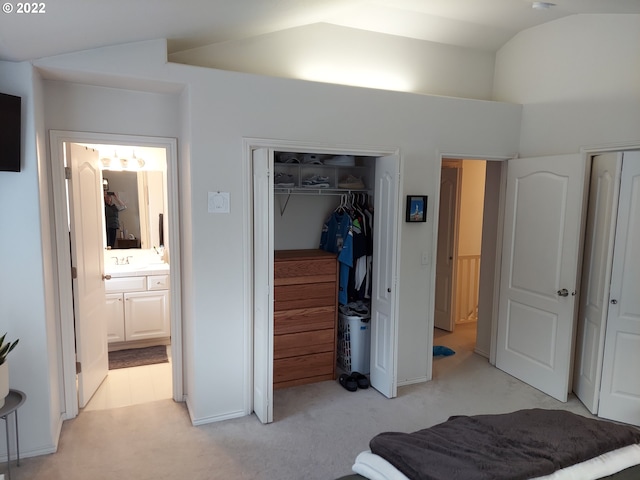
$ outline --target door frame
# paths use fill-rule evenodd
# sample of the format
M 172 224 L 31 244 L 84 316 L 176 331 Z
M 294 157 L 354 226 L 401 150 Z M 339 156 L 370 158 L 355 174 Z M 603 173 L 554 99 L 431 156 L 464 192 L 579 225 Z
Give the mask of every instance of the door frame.
M 244 274 L 244 282 L 245 292 L 249 292 L 245 306 L 245 393 L 245 413 L 249 416 L 253 411 L 253 395 L 254 375 L 253 371 L 254 355 L 253 337 L 254 321 L 254 253 L 253 242 L 254 238 L 253 217 L 253 173 L 252 154 L 254 150 L 264 148 L 276 151 L 301 152 L 309 152 L 332 155 L 345 154 L 357 156 L 379 157 L 396 156 L 398 160 L 398 170 L 399 174 L 397 198 L 397 206 L 395 214 L 400 227 L 401 210 L 403 205 L 401 201 L 403 163 L 400 149 L 396 147 L 383 147 L 305 142 L 287 140 L 243 137 L 243 177 L 249 179 L 244 185 L 244 203 L 245 207 L 244 216 L 246 234 L 244 238 L 244 245 L 245 257 L 251 260 L 245 263 Z M 397 374 L 398 314 L 399 310 L 398 293 L 398 283 L 400 264 L 401 228 L 397 228 L 395 235 L 396 248 L 395 269 L 393 276 L 393 296 L 395 300 L 393 308 L 394 324 L 392 352 L 393 383 L 392 390 L 396 396 L 398 383 Z
M 68 230 L 67 201 L 63 147 L 65 142 L 76 143 L 124 145 L 164 148 L 166 152 L 167 170 L 167 204 L 169 218 L 168 233 L 171 249 L 171 264 L 175 267 L 170 269 L 170 295 L 171 341 L 173 396 L 174 401 L 184 401 L 183 384 L 183 366 L 180 263 L 179 200 L 177 153 L 177 139 L 171 138 L 70 131 L 51 130 L 49 133 L 52 181 L 51 199 L 54 218 L 56 250 L 56 275 L 58 282 L 58 323 L 60 330 L 60 348 L 58 356 L 62 370 L 63 414 L 64 421 L 76 417 L 79 411 L 76 382 L 76 356 L 72 283 L 68 281 L 71 263 L 70 242 Z
M 436 166 L 438 170 L 438 180 L 434 197 L 434 226 L 432 234 L 432 258 L 437 258 L 439 217 L 440 211 L 440 185 L 441 171 L 446 160 L 481 160 L 497 162 L 501 162 L 500 187 L 496 227 L 497 233 L 497 240 L 495 246 L 494 282 L 492 305 L 492 312 L 490 324 L 490 345 L 489 364 L 495 365 L 497 334 L 498 336 L 498 314 L 501 258 L 502 244 L 502 234 L 504 222 L 504 206 L 506 190 L 506 169 L 507 161 L 518 156 L 499 156 L 493 155 L 449 153 L 437 151 L 439 161 Z M 433 307 L 428 317 L 428 335 L 426 348 L 431 351 L 434 344 L 435 317 Z M 435 305 L 435 262 L 433 262 L 431 276 L 431 287 L 428 293 L 430 305 Z M 433 378 L 433 355 L 427 355 L 427 382 Z M 482 251 L 490 247 L 483 244 Z

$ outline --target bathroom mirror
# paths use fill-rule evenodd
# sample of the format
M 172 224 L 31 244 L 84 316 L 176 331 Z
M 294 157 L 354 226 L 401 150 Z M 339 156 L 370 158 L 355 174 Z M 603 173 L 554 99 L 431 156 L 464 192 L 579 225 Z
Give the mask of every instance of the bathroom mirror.
M 162 171 L 120 171 L 106 169 L 102 171 L 103 182 L 108 181 L 109 191 L 114 192 L 127 208 L 119 212 L 120 229 L 118 230 L 115 248 L 138 248 L 148 249 L 162 245 L 161 234 L 158 227 L 160 215 L 164 215 L 166 210 L 165 179 Z M 103 243 L 106 248 L 106 235 Z

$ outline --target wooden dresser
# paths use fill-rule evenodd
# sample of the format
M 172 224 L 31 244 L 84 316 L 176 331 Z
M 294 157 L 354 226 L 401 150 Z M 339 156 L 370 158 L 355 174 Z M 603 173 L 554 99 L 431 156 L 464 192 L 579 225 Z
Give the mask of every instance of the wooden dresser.
M 338 264 L 336 255 L 322 250 L 281 250 L 274 253 L 274 389 L 335 379 L 337 333 Z

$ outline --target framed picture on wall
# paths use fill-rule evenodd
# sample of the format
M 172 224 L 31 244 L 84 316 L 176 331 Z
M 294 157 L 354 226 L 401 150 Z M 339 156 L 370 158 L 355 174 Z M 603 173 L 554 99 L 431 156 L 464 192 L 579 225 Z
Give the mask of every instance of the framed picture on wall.
M 407 195 L 406 204 L 406 222 L 412 223 L 421 222 L 426 222 L 426 215 L 427 201 L 428 197 L 420 195 Z

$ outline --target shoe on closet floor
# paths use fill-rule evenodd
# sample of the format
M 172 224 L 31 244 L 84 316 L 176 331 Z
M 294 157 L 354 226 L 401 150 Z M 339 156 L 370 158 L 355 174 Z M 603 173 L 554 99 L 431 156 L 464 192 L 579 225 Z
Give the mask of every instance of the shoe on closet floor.
M 353 372 L 351 373 L 351 377 L 356 381 L 358 388 L 363 389 L 367 389 L 369 386 L 369 382 L 368 378 L 364 375 L 358 372 Z
M 338 380 L 340 384 L 341 385 L 346 389 L 351 392 L 357 391 L 358 387 L 358 383 L 356 379 L 350 375 L 345 374 L 341 374 Z

